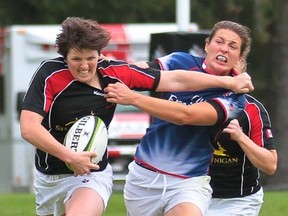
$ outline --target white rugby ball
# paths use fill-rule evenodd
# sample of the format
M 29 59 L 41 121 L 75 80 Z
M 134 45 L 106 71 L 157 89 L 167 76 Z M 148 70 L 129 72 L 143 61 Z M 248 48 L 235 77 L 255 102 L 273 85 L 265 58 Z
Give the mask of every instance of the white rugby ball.
M 107 148 L 108 138 L 108 134 L 107 129 L 105 124 L 99 117 L 90 115 L 92 116 L 87 116 L 83 117 L 76 121 L 68 131 L 65 137 L 64 141 L 64 145 L 69 148 L 76 152 L 89 151 L 97 152 L 97 156 L 91 158 L 91 163 L 97 164 L 101 161 L 104 154 Z M 66 164 L 70 170 L 72 168 L 67 164 Z

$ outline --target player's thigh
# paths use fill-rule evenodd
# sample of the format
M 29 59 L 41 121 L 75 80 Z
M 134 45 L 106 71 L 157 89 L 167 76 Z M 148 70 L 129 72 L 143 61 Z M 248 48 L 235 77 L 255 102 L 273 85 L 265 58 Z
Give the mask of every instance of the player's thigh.
M 186 215 L 186 212 L 194 211 L 197 216 L 199 212 L 203 216 L 207 210 L 211 200 L 212 189 L 209 183 L 211 178 L 208 176 L 198 176 L 200 177 L 195 177 L 187 179 L 182 180 L 179 182 L 175 182 L 175 184 L 168 188 L 165 198 L 167 202 L 165 209 L 165 213 L 169 213 L 169 215 Z M 173 214 L 170 212 L 174 212 Z
M 75 212 L 81 210 L 81 212 L 88 210 L 87 211 L 87 214 L 78 214 L 87 216 L 91 215 L 88 212 L 95 212 L 92 216 L 98 215 L 102 215 L 97 212 L 103 212 L 106 208 L 109 199 L 112 193 L 113 181 L 112 167 L 108 164 L 105 170 L 98 172 L 94 172 L 89 175 L 80 176 L 74 177 L 73 182 L 73 188 L 67 192 L 67 195 L 64 201 L 66 214 L 67 216 L 71 214 L 71 209 L 75 210 Z M 77 215 L 76 213 L 72 215 Z
M 75 216 L 79 215 L 92 216 L 98 216 L 102 215 L 103 212 L 105 207 L 102 199 L 98 192 L 90 188 L 88 188 L 82 187 L 75 190 L 72 195 L 70 199 L 67 201 L 65 205 L 66 215 L 69 216 L 75 215 Z
M 192 216 L 190 215 L 197 216 L 202 216 L 202 214 L 199 208 L 195 205 L 191 203 L 182 203 L 175 206 L 166 213 L 165 216 Z

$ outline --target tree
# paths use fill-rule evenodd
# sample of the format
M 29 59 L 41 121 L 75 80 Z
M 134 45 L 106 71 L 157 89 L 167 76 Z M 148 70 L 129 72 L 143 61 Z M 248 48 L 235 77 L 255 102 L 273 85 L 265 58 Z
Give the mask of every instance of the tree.
M 270 102 L 274 106 L 271 106 L 271 117 L 273 121 L 274 133 L 275 138 L 278 149 L 279 160 L 277 173 L 274 177 L 267 179 L 267 183 L 276 185 L 287 188 L 288 182 L 288 144 L 287 146 L 288 135 L 287 131 L 288 125 L 288 113 L 285 112 L 288 110 L 288 102 L 287 98 L 288 94 L 288 87 L 287 83 L 288 79 L 288 36 L 287 38 L 288 27 L 287 23 L 288 19 L 288 2 L 285 0 L 275 0 L 274 12 L 273 17 L 272 27 L 271 48 L 271 61 L 273 61 L 269 64 L 274 66 L 267 67 L 269 71 L 270 79 L 270 85 L 268 89 L 270 94 L 268 98 Z
M 20 24 L 54 24 L 61 23 L 67 16 L 77 16 L 95 19 L 102 23 L 126 23 L 161 22 L 175 22 L 175 0 L 158 0 L 155 7 L 155 1 L 151 0 L 134 1 L 128 0 L 115 1 L 113 0 L 96 0 L 83 2 L 79 0 L 64 0 L 60 1 L 46 0 L 22 0 L 17 2 L 17 4 L 12 0 L 10 1 L 0 1 L 0 25 L 7 26 L 5 25 Z

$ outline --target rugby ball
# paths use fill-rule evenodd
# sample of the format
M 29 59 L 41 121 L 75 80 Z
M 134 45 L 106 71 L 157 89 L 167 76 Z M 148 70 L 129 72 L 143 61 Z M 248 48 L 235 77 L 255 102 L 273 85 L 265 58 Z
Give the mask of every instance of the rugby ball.
M 69 148 L 76 152 L 89 151 L 93 151 L 97 153 L 97 156 L 91 158 L 91 163 L 97 164 L 101 161 L 104 154 L 107 148 L 108 138 L 108 134 L 107 129 L 105 124 L 99 117 L 90 115 L 83 117 L 76 121 L 68 131 L 65 137 L 64 141 L 64 145 Z M 71 166 L 68 164 L 66 164 L 68 168 L 72 170 Z

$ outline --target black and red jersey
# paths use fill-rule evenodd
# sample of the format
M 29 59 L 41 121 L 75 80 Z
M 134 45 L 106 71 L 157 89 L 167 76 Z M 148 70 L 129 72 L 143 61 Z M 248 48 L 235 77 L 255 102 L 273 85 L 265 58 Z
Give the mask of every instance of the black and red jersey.
M 44 61 L 36 71 L 31 80 L 22 105 L 22 109 L 33 111 L 43 116 L 42 125 L 62 144 L 67 132 L 74 122 L 81 117 L 88 115 L 94 115 L 100 117 L 105 123 L 108 129 L 114 114 L 115 108 L 115 104 L 108 103 L 104 97 L 104 93 L 103 89 L 110 83 L 121 82 L 125 84 L 132 89 L 137 90 L 156 90 L 160 79 L 160 70 L 148 69 L 139 68 L 121 61 L 115 61 L 99 60 L 97 68 L 101 89 L 96 88 L 76 80 L 69 71 L 67 65 L 62 57 Z M 37 169 L 41 172 L 47 174 L 59 174 L 72 173 L 66 166 L 64 162 L 57 158 L 38 149 L 37 148 L 35 158 L 35 164 Z M 103 159 L 99 164 L 101 171 L 105 168 L 108 162 L 107 157 L 107 149 Z
M 214 151 L 212 162 L 209 169 L 209 174 L 211 177 L 211 186 L 213 190 L 213 198 L 229 198 L 246 196 L 257 192 L 261 188 L 260 179 L 260 172 L 249 160 L 238 143 L 230 139 L 230 135 L 226 133 L 219 133 L 213 143 Z M 258 101 L 250 95 L 246 95 L 246 105 L 245 109 L 239 117 L 237 118 L 242 129 L 245 134 L 250 137 L 251 140 L 258 145 L 269 150 L 275 149 L 275 146 L 271 128 L 271 124 L 269 116 L 264 106 Z

